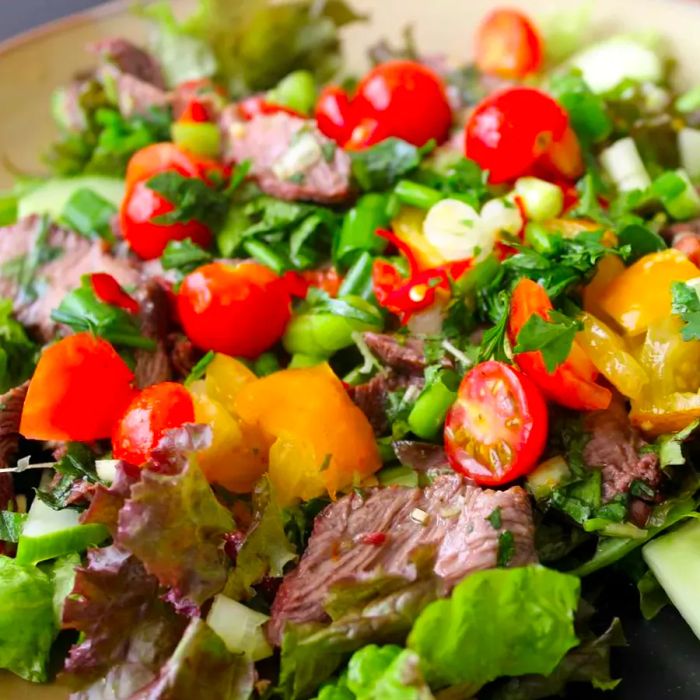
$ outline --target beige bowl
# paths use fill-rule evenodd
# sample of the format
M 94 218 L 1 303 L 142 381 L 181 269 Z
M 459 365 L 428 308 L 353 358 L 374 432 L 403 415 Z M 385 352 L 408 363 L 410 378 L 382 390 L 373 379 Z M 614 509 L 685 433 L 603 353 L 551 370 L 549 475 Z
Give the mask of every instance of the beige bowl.
M 41 172 L 40 154 L 45 150 L 55 133 L 49 113 L 49 99 L 54 88 L 68 81 L 75 72 L 90 66 L 91 59 L 83 50 L 85 44 L 100 37 L 122 35 L 136 41 L 146 36 L 146 26 L 129 12 L 130 2 L 114 2 L 95 10 L 56 22 L 11 40 L 0 46 L 0 187 L 7 187 L 11 181 L 8 164 L 24 172 Z M 419 46 L 426 51 L 444 53 L 456 59 L 468 59 L 474 26 L 488 9 L 505 5 L 521 7 L 534 17 L 546 15 L 574 4 L 573 0 L 421 0 L 351 0 L 353 6 L 371 13 L 371 22 L 347 29 L 345 46 L 349 66 L 360 70 L 365 64 L 364 51 L 367 45 L 384 36 L 397 40 L 403 26 L 409 22 L 414 25 Z M 667 37 L 680 63 L 679 79 L 687 84 L 700 81 L 700 0 L 599 0 L 594 11 L 596 33 L 652 29 Z M 57 686 L 35 686 L 0 672 L 0 697 L 4 700 L 57 700 L 67 697 L 67 691 Z M 186 10 L 194 0 L 171 0 L 178 11 Z

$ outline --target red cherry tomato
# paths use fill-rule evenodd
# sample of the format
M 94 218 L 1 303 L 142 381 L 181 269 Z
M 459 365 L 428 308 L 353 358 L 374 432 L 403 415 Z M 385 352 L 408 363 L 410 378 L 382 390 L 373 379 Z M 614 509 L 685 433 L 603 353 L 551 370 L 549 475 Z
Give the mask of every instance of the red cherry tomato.
M 276 274 L 266 267 L 254 262 L 244 262 L 237 265 L 215 262 L 196 269 L 184 279 L 178 292 L 177 307 L 180 320 L 187 336 L 195 345 L 205 351 L 212 350 L 231 355 L 253 358 L 268 349 L 280 339 L 290 318 L 290 295 L 288 281 Z
M 352 134 L 354 123 L 352 116 L 352 110 L 351 101 L 347 93 L 338 86 L 332 85 L 324 88 L 319 95 L 315 109 L 315 116 L 319 130 L 325 135 L 340 144 L 344 144 L 348 142 Z
M 368 147 L 390 137 L 397 137 L 420 147 L 433 138 L 440 143 L 447 138 L 452 121 L 452 114 L 443 82 L 435 72 L 420 63 L 406 60 L 396 60 L 380 64 L 366 74 L 359 84 L 353 98 L 343 97 L 339 88 L 332 88 L 323 92 L 316 109 L 317 123 L 322 133 L 335 140 L 348 149 L 359 149 Z
M 90 275 L 90 280 L 93 291 L 97 299 L 111 305 L 116 306 L 132 314 L 137 314 L 139 311 L 139 305 L 137 301 L 124 290 L 113 276 L 106 273 L 94 273 Z
M 446 453 L 453 469 L 484 485 L 499 485 L 507 483 L 531 471 L 536 465 L 544 449 L 548 426 L 548 416 L 545 401 L 539 390 L 529 378 L 515 368 L 497 361 L 487 361 L 476 366 L 465 375 L 459 387 L 457 399 L 447 414 L 444 433 Z
M 581 347 L 574 341 L 568 358 L 551 373 L 547 371 L 541 351 L 533 351 L 519 354 L 515 356 L 516 363 L 540 388 L 549 399 L 561 405 L 578 410 L 598 410 L 607 408 L 613 396 L 608 389 L 595 383 L 598 372 Z M 544 289 L 535 282 L 528 279 L 521 279 L 513 290 L 508 330 L 511 343 L 515 347 L 519 333 L 531 315 L 536 314 L 547 320 L 553 307 Z
M 113 454 L 115 458 L 139 466 L 147 462 L 153 449 L 157 447 L 160 441 L 168 430 L 179 427 L 186 423 L 194 422 L 194 408 L 191 396 L 183 385 L 172 382 L 163 382 L 146 388 L 136 395 L 124 412 L 117 424 L 112 437 Z
M 215 161 L 192 154 L 171 142 L 150 145 L 136 152 L 131 158 L 127 167 L 126 177 L 127 189 L 135 183 L 149 178 L 156 174 L 167 171 L 175 171 L 186 177 L 196 177 L 208 181 L 214 178 L 224 178 L 228 171 L 220 164 Z
M 143 259 L 147 260 L 160 257 L 169 241 L 189 239 L 206 248 L 210 243 L 212 238 L 211 230 L 204 224 L 198 221 L 180 222 L 169 224 L 162 224 L 154 222 L 156 218 L 172 211 L 175 207 L 162 196 L 148 187 L 145 181 L 140 181 L 128 188 L 120 210 L 120 223 L 122 234 L 133 251 Z
M 476 37 L 476 64 L 481 71 L 508 79 L 521 78 L 538 70 L 542 62 L 543 46 L 539 33 L 527 17 L 519 11 L 508 9 L 497 9 L 490 13 L 479 26 Z
M 20 433 L 31 440 L 90 441 L 109 437 L 117 420 L 135 393 L 132 384 L 134 375 L 109 342 L 85 332 L 69 336 L 45 348 L 40 358 L 31 381 L 21 416 Z
M 553 98 L 539 90 L 527 87 L 512 87 L 495 93 L 479 103 L 469 116 L 466 126 L 465 154 L 490 173 L 490 182 L 500 184 L 531 172 L 538 163 L 564 177 L 575 177 L 582 172 L 582 160 L 579 146 L 564 110 Z
M 253 95 L 242 100 L 237 103 L 237 110 L 241 118 L 248 121 L 261 114 L 268 115 L 279 113 L 284 113 L 302 118 L 306 118 L 302 114 L 288 107 L 270 102 L 265 99 L 264 95 Z
M 210 115 L 209 110 L 205 102 L 197 98 L 190 98 L 184 109 L 178 118 L 177 122 L 190 123 L 204 123 L 210 121 Z

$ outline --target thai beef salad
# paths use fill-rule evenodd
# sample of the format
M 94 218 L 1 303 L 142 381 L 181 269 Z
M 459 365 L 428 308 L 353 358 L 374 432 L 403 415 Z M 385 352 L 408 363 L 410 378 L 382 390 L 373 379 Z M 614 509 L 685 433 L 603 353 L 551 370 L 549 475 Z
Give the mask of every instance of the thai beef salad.
M 117 37 L 88 46 L 98 64 L 55 93 L 51 108 L 62 134 L 45 156 L 46 176 L 22 173 L 0 201 L 0 504 L 0 666 L 34 682 L 57 680 L 80 698 L 318 698 L 323 700 L 460 698 L 531 699 L 560 694 L 571 681 L 611 690 L 619 681 L 609 667 L 611 648 L 625 643 L 619 621 L 601 612 L 615 575 L 636 584 L 643 613 L 650 618 L 670 599 L 700 636 L 700 480 L 691 460 L 700 413 L 700 114 L 700 90 L 675 91 L 672 58 L 659 37 L 623 34 L 585 43 L 586 6 L 538 23 L 513 10 L 495 9 L 476 29 L 475 51 L 457 63 L 420 52 L 409 27 L 398 45 L 383 41 L 369 49 L 372 67 L 360 76 L 343 72 L 338 29 L 365 19 L 339 0 L 276 3 L 203 0 L 194 16 L 178 22 L 165 2 L 141 10 L 153 31 L 147 49 Z

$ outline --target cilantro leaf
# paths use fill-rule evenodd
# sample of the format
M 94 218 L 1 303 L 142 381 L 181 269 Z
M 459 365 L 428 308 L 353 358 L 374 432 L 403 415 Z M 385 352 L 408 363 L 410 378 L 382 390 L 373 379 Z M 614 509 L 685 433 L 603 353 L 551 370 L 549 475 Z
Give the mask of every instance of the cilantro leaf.
M 502 510 L 500 506 L 497 506 L 486 518 L 494 529 L 499 529 L 502 525 Z
M 400 177 L 410 172 L 418 167 L 425 152 L 432 149 L 434 142 L 420 149 L 413 145 L 398 138 L 390 137 L 371 147 L 363 150 L 351 152 L 352 174 L 362 190 L 386 190 L 395 184 Z
M 696 340 L 700 339 L 700 298 L 695 288 L 684 282 L 674 282 L 672 286 L 672 312 L 680 316 L 685 323 L 685 325 L 682 330 L 682 336 L 685 341 Z
M 507 567 L 513 558 L 515 550 L 514 536 L 510 530 L 506 530 L 499 534 L 498 543 L 498 548 L 497 565 L 500 567 Z
M 532 314 L 518 334 L 516 347 L 514 349 L 515 353 L 535 351 L 541 351 L 545 366 L 548 372 L 552 373 L 557 367 L 565 361 L 569 354 L 577 331 L 581 329 L 581 323 L 577 319 L 572 319 L 557 311 L 551 311 L 549 322 L 536 314 Z
M 485 332 L 480 346 L 478 360 L 481 362 L 491 358 L 504 362 L 510 362 L 510 359 L 507 348 L 507 337 L 506 333 L 509 313 L 510 301 L 510 295 L 504 291 L 500 291 L 496 300 L 500 307 L 500 314 L 494 325 Z
M 229 201 L 222 192 L 208 185 L 202 179 L 187 177 L 175 171 L 169 171 L 160 173 L 150 178 L 146 183 L 147 187 L 161 195 L 174 206 L 174 210 L 153 218 L 154 223 L 165 225 L 195 221 L 201 222 L 213 228 L 218 228 L 223 222 L 228 211 Z

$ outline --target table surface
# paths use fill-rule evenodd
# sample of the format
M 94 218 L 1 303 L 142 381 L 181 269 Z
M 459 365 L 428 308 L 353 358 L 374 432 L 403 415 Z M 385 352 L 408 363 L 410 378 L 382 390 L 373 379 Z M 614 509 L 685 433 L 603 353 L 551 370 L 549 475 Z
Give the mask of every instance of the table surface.
M 599 696 L 581 688 L 582 694 L 574 693 L 575 697 L 587 700 L 595 696 L 619 700 L 646 700 L 652 688 L 655 699 L 667 698 L 675 700 L 696 700 L 700 695 L 700 662 L 696 662 L 698 650 L 697 641 L 692 633 L 672 608 L 667 608 L 654 620 L 652 633 L 648 624 L 639 618 L 638 610 L 625 610 L 625 629 L 630 645 L 626 650 L 618 650 L 615 656 L 615 670 L 626 679 L 616 692 Z M 0 0 L 0 40 L 4 39 L 51 20 L 101 4 L 107 0 Z M 614 597 L 626 601 L 629 608 L 636 608 L 636 591 L 628 590 Z M 618 601 L 615 612 L 620 613 Z

